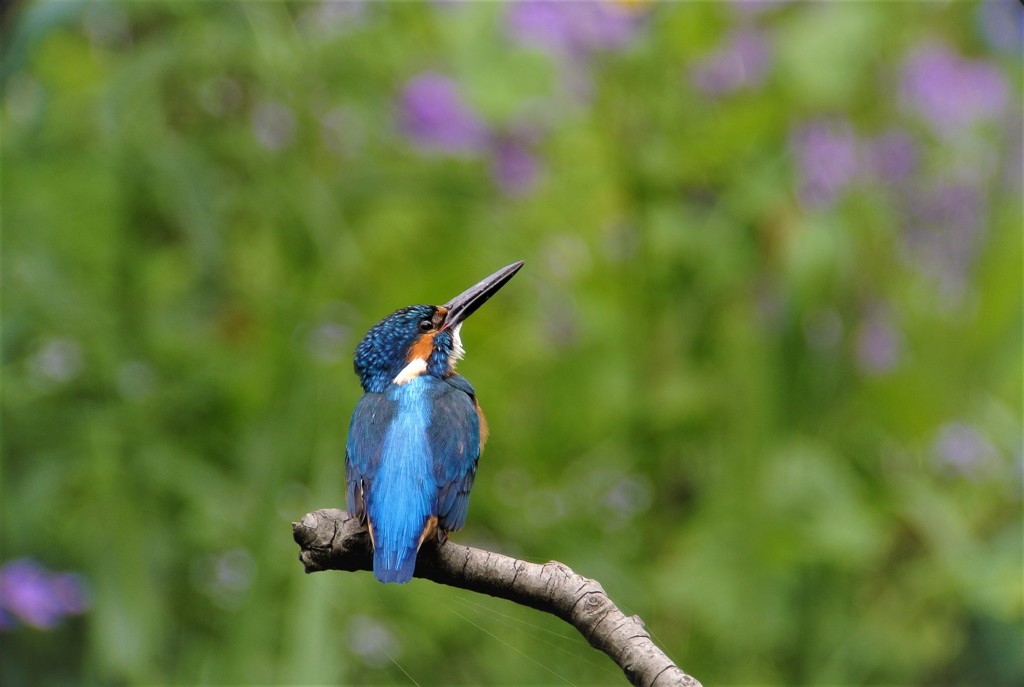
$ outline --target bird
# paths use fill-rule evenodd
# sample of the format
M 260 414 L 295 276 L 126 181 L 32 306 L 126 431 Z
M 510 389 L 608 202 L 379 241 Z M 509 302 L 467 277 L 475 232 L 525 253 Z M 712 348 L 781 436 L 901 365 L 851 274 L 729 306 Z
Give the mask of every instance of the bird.
M 412 579 L 420 546 L 432 536 L 440 543 L 447 541 L 448 533 L 463 528 L 479 459 L 489 432 L 473 386 L 454 369 L 464 354 L 460 328 L 466 319 L 497 292 L 522 268 L 524 261 L 518 261 L 500 269 L 442 305 L 414 305 L 400 308 L 373 326 L 355 349 L 354 367 L 364 393 L 352 413 L 346 447 L 345 470 L 347 511 L 367 528 L 373 550 L 373 574 L 383 583 L 404 583 Z

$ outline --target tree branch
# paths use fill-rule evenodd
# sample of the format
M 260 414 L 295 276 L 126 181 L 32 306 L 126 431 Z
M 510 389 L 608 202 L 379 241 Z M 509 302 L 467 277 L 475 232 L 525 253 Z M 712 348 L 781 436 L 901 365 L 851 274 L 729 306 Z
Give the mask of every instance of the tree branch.
M 623 671 L 631 683 L 639 687 L 701 687 L 699 681 L 682 671 L 654 644 L 639 617 L 624 615 L 609 598 L 599 583 L 578 575 L 561 563 L 534 564 L 492 552 L 447 542 L 441 545 L 424 545 L 416 564 L 415 577 L 505 599 L 553 614 L 571 624 L 596 648 L 606 653 Z M 299 523 L 293 523 L 293 537 L 301 549 L 299 558 L 308 573 L 326 570 L 356 571 L 372 569 L 372 553 L 367 532 L 356 519 L 337 509 L 321 509 L 305 515 Z

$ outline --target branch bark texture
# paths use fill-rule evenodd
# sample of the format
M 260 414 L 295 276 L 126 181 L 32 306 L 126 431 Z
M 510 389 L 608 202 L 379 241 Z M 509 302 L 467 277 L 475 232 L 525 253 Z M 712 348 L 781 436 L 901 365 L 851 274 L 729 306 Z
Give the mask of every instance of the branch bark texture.
M 596 648 L 606 653 L 623 671 L 631 683 L 639 687 L 701 687 L 700 682 L 680 669 L 655 645 L 639 617 L 625 615 L 616 607 L 598 582 L 579 575 L 561 563 L 534 564 L 492 552 L 449 542 L 439 545 L 425 544 L 417 560 L 415 576 L 424 579 L 505 599 L 553 614 L 571 624 Z M 343 510 L 323 509 L 306 514 L 299 523 L 293 523 L 293 537 L 301 549 L 299 557 L 307 573 L 327 570 L 356 571 L 372 569 L 372 551 L 366 530 Z

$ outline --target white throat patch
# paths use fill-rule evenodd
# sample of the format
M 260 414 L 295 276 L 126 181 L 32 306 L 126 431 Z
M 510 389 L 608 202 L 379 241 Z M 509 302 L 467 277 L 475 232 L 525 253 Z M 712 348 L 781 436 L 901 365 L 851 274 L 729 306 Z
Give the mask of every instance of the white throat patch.
M 423 358 L 416 357 L 411 360 L 407 364 L 392 381 L 397 385 L 402 385 L 427 372 L 427 361 Z M 460 332 L 462 324 L 461 322 L 450 330 L 452 335 L 453 344 L 451 352 L 448 359 L 448 363 L 450 370 L 454 370 L 457 361 L 463 358 L 466 353 L 462 344 Z
M 463 358 L 465 354 L 465 350 L 462 343 L 460 332 L 462 324 L 461 322 L 451 329 L 453 341 L 453 348 L 448 361 L 450 370 L 451 368 L 453 371 L 458 361 Z
M 419 358 L 414 358 L 404 367 L 394 379 L 393 383 L 397 385 L 401 385 L 408 382 L 425 373 L 427 369 L 427 365 L 426 360 Z

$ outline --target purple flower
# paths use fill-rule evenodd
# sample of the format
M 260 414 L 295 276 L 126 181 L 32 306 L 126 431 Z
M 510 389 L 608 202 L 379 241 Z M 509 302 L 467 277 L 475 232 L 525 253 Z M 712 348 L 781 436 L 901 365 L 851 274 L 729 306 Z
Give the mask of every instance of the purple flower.
M 876 374 L 887 372 L 895 368 L 901 355 L 903 344 L 903 340 L 899 330 L 885 310 L 877 308 L 862 321 L 857 331 L 855 347 L 855 356 L 858 367 L 864 372 Z
M 884 184 L 892 184 L 904 181 L 916 170 L 918 161 L 918 146 L 907 132 L 893 129 L 868 142 L 864 154 L 864 166 L 867 172 Z
M 487 128 L 475 110 L 465 102 L 456 82 L 441 74 L 429 72 L 416 76 L 407 83 L 400 97 L 399 114 L 401 131 L 416 145 L 426 151 L 456 155 L 471 155 L 483 152 L 488 138 Z
M 511 197 L 522 196 L 529 192 L 533 187 L 540 172 L 540 162 L 523 141 L 512 138 L 501 138 L 494 142 L 491 168 L 492 176 L 504 194 Z
M 1015 52 L 1019 55 L 1024 44 L 1024 9 L 1018 0 L 987 0 L 978 4 L 976 16 L 981 34 L 988 44 L 999 49 Z
M 1008 88 L 1004 77 L 995 66 L 985 61 L 964 59 L 947 46 L 935 42 L 923 44 L 906 57 L 902 68 L 901 95 L 904 106 L 915 112 L 941 136 L 954 136 L 966 128 L 996 119 L 1005 109 L 1008 99 Z
M 964 422 L 950 422 L 940 428 L 933 443 L 932 450 L 933 459 L 938 468 L 968 477 L 977 477 L 987 470 L 991 468 L 997 456 L 997 451 L 993 444 L 972 425 Z
M 743 89 L 758 86 L 764 81 L 769 65 L 769 49 L 763 34 L 753 29 L 741 29 L 734 32 L 723 45 L 695 64 L 690 71 L 691 80 L 697 90 L 709 96 L 727 95 Z
M 0 628 L 13 626 L 12 615 L 26 624 L 39 629 L 49 629 L 55 626 L 68 615 L 79 614 L 87 610 L 89 605 L 81 579 L 76 575 L 68 573 L 51 573 L 30 559 L 18 559 L 3 566 L 0 571 Z
M 506 16 L 506 27 L 513 39 L 520 44 L 533 46 L 552 54 L 578 58 L 587 56 L 597 51 L 621 48 L 631 40 L 637 30 L 639 15 L 620 4 L 606 1 L 580 2 L 566 2 L 538 0 L 524 0 L 511 3 Z
M 856 137 L 849 122 L 818 120 L 800 126 L 791 136 L 791 148 L 799 169 L 800 183 L 800 196 L 804 204 L 811 206 L 826 206 L 832 204 L 852 182 L 858 173 Z
M 524 195 L 531 190 L 542 166 L 530 148 L 540 138 L 538 133 L 524 127 L 508 134 L 491 130 L 470 106 L 463 101 L 456 82 L 447 77 L 434 73 L 425 73 L 414 78 L 406 86 L 401 96 L 400 113 L 402 129 L 414 144 L 429 152 L 490 159 L 492 178 L 504 194 L 511 197 Z
M 971 267 L 979 249 L 987 211 L 980 190 L 974 185 L 961 182 L 941 184 L 908 197 L 906 247 L 908 258 L 920 269 L 937 280 L 943 298 L 957 297 L 963 290 Z

